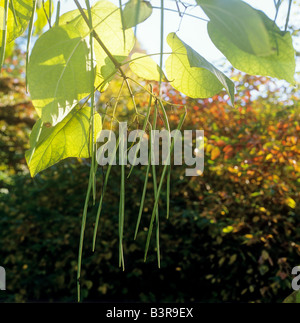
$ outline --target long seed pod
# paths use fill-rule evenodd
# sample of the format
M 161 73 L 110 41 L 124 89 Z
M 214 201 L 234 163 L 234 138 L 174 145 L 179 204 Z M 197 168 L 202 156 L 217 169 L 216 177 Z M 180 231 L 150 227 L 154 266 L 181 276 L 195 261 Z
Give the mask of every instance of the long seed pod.
M 167 219 L 169 219 L 170 205 L 170 191 L 171 173 L 171 162 L 168 166 L 167 181 Z M 166 111 L 163 104 L 161 100 L 159 99 L 158 101 L 163 114 L 163 118 L 165 127 L 167 130 L 169 134 L 169 138 L 168 139 L 170 143 L 171 141 L 171 136 L 169 122 L 168 120 Z
M 80 292 L 80 284 L 81 272 L 82 256 L 84 236 L 85 231 L 87 214 L 88 204 L 92 188 L 93 190 L 93 200 L 95 200 L 95 155 L 94 132 L 94 115 L 95 111 L 94 104 L 94 77 L 92 77 L 91 92 L 91 106 L 92 114 L 91 112 L 92 134 L 92 149 L 91 153 L 92 159 L 92 164 L 90 169 L 90 173 L 88 186 L 82 219 L 80 238 L 79 248 L 78 255 L 77 281 L 77 285 L 78 303 L 81 299 Z M 93 38 L 91 33 L 90 36 L 91 58 L 92 73 L 94 73 L 93 64 Z M 86 0 L 86 4 L 88 8 L 90 28 L 92 31 L 92 17 L 89 2 L 90 1 Z M 51 5 L 50 10 L 51 12 Z
M 26 91 L 28 91 L 28 82 L 27 78 L 28 72 L 27 73 L 29 61 L 29 55 L 31 40 L 32 33 L 33 27 L 34 18 L 36 9 L 37 1 L 38 0 L 34 0 L 33 3 L 31 18 L 29 23 L 28 34 L 27 43 L 26 60 Z
M 150 98 L 147 110 L 146 116 L 144 120 L 142 131 L 145 131 L 146 128 L 148 123 L 150 114 L 152 100 L 152 96 L 150 93 Z M 129 178 L 133 170 L 137 157 L 138 152 L 140 145 L 140 141 L 137 145 L 137 148 L 131 168 L 127 177 L 128 178 Z M 152 91 L 152 85 L 151 87 L 151 93 Z
M 145 197 L 147 189 L 148 180 L 149 176 L 151 161 L 151 145 L 150 146 L 150 153 L 148 159 L 148 163 L 146 171 L 144 184 L 141 201 L 140 204 L 139 212 L 135 231 L 134 240 L 136 239 L 139 228 L 140 223 L 143 210 L 144 206 Z M 148 107 L 147 111 L 148 121 L 149 117 L 151 108 L 152 99 L 152 95 L 150 94 L 149 104 Z M 149 138 L 151 143 L 151 133 L 152 127 L 150 123 Z M 152 91 L 152 85 L 151 87 L 151 93 Z
M 146 244 L 144 257 L 144 261 L 146 261 L 150 243 L 152 233 L 153 229 L 153 226 L 156 214 L 156 209 L 158 206 L 159 199 L 164 179 L 167 171 L 168 165 L 170 161 L 171 155 L 173 151 L 175 142 L 176 141 L 176 137 L 175 137 L 171 145 L 167 161 L 165 165 L 164 166 L 160 180 L 159 187 L 158 186 L 157 196 L 155 200 L 153 209 L 150 223 L 148 233 Z M 187 113 L 186 110 L 182 116 L 178 125 L 177 130 L 180 130 L 182 126 L 185 119 Z
M 156 248 L 157 254 L 158 268 L 160 268 L 160 248 L 159 229 L 159 215 L 158 204 L 156 208 L 155 207 L 155 212 L 156 218 L 155 216 L 156 222 Z M 158 197 L 157 184 L 156 168 L 154 163 L 152 163 L 152 171 L 153 183 L 154 193 L 154 197 L 155 201 Z M 157 101 L 155 105 L 153 125 L 153 130 L 156 130 L 157 116 L 158 109 L 157 105 Z M 152 149 L 151 151 L 151 160 L 152 158 Z M 151 144 L 152 142 L 152 136 L 151 138 Z

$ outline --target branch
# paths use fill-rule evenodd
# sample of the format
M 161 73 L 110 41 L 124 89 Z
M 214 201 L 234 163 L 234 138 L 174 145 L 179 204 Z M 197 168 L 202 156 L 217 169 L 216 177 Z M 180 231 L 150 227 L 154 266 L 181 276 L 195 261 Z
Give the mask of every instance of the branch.
M 111 60 L 115 66 L 120 72 L 123 78 L 126 79 L 127 79 L 127 77 L 123 71 L 120 64 L 114 57 L 107 48 L 98 35 L 94 29 L 93 31 L 91 31 L 93 36 Z M 90 28 L 89 20 L 80 4 L 79 4 L 78 0 L 74 0 L 74 1 L 82 16 L 89 28 Z

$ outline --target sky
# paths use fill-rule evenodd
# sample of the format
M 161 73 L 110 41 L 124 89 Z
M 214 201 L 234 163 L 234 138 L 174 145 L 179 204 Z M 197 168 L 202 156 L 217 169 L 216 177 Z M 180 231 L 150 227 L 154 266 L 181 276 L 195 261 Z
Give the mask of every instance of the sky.
M 165 11 L 164 40 L 170 32 L 177 32 L 177 34 L 181 39 L 209 61 L 215 63 L 219 61 L 224 57 L 220 51 L 214 46 L 209 37 L 207 31 L 207 23 L 201 20 L 186 16 L 181 20 L 178 13 Z M 138 26 L 137 33 L 137 37 L 143 49 L 144 49 L 149 53 L 160 53 L 160 10 L 154 8 L 152 16 L 147 20 Z M 273 20 L 275 16 L 274 0 L 243 0 L 252 6 L 263 11 Z M 288 1 L 284 0 L 277 21 L 280 27 L 284 27 L 287 8 Z M 64 12 L 75 9 L 76 7 L 73 0 L 62 0 L 62 12 Z M 187 13 L 201 17 L 206 18 L 199 6 L 186 11 Z M 169 8 L 177 10 L 176 4 L 174 0 L 164 0 L 165 6 Z M 161 0 L 151 0 L 152 7 L 159 7 Z M 109 0 L 118 6 L 119 6 L 119 0 Z M 165 45 L 165 52 L 169 52 L 170 50 L 166 42 Z M 192 0 L 187 0 L 186 2 L 193 4 L 196 2 Z M 160 56 L 152 56 L 158 62 Z M 81 0 L 80 2 L 84 8 L 85 1 Z M 291 16 L 292 22 L 295 22 L 295 18 Z M 98 1 L 90 1 L 92 4 Z M 123 0 L 123 4 L 127 1 Z M 299 4 L 300 0 L 296 0 Z

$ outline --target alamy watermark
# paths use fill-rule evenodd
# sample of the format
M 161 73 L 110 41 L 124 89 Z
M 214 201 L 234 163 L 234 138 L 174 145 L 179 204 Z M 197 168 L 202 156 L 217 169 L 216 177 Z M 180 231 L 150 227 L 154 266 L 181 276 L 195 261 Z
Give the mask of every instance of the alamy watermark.
M 99 165 L 103 166 L 108 165 L 117 165 L 117 150 L 119 154 L 118 165 L 146 165 L 150 162 L 151 165 L 170 165 L 173 156 L 174 165 L 185 165 L 189 167 L 185 170 L 186 176 L 198 176 L 202 174 L 204 169 L 204 130 L 184 130 L 183 134 L 178 130 L 174 130 L 170 132 L 166 130 L 151 130 L 149 134 L 142 130 L 136 130 L 132 131 L 128 134 L 127 122 L 119 122 L 119 135 L 118 140 L 113 130 L 103 130 L 98 134 L 97 143 L 104 143 L 98 148 L 96 158 Z M 195 141 L 195 147 L 192 145 Z
M 300 266 L 297 266 L 292 269 L 292 275 L 293 275 L 297 276 L 292 280 L 292 289 L 295 291 L 299 291 L 300 289 Z
M 0 266 L 0 290 L 6 290 L 6 272 L 4 268 Z

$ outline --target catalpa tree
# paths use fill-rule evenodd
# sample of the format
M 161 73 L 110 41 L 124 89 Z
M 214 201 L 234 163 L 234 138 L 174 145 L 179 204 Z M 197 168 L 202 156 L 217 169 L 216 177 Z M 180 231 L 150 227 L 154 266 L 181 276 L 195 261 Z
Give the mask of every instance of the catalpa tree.
M 95 96 L 105 91 L 112 79 L 121 78 L 121 84 L 115 106 L 117 106 L 122 93 L 126 91 L 134 108 L 137 120 L 142 120 L 142 130 L 156 129 L 158 113 L 163 117 L 165 129 L 170 133 L 167 107 L 177 105 L 164 99 L 161 89 L 162 83 L 168 83 L 184 95 L 193 98 L 209 98 L 224 90 L 228 93 L 228 104 L 234 106 L 235 88 L 233 81 L 198 53 L 174 32 L 168 35 L 166 41 L 170 49 L 166 50 L 163 36 L 164 26 L 169 23 L 165 12 L 175 10 L 165 5 L 164 0 L 160 0 L 160 7 L 153 7 L 151 2 L 140 0 L 131 0 L 125 3 L 120 0 L 118 6 L 106 0 L 97 1 L 91 5 L 90 0 L 85 0 L 84 6 L 78 0 L 74 0 L 77 9 L 60 15 L 60 10 L 65 1 L 9 0 L 0 0 L 0 18 L 3 23 L 0 36 L 0 65 L 4 61 L 6 47 L 27 30 L 26 86 L 39 118 L 33 128 L 30 137 L 30 149 L 25 153 L 31 177 L 68 157 L 90 158 L 90 174 L 83 214 L 78 260 L 78 297 L 80 301 L 80 287 L 82 252 L 87 213 L 90 197 L 96 205 L 97 137 L 102 129 L 103 119 L 107 115 L 100 115 L 96 109 Z M 208 34 L 213 43 L 224 55 L 233 67 L 248 74 L 266 76 L 284 80 L 295 86 L 295 53 L 291 33 L 287 30 L 293 0 L 289 0 L 285 29 L 281 30 L 276 24 L 276 17 L 273 21 L 263 12 L 255 9 L 241 0 L 197 0 L 188 4 L 176 0 L 179 17 L 189 16 L 188 9 L 180 13 L 179 4 L 186 9 L 200 7 L 206 17 Z M 151 171 L 154 188 L 154 202 L 145 249 L 145 261 L 147 256 L 153 228 L 156 227 L 156 247 L 159 266 L 160 262 L 158 204 L 164 180 L 167 186 L 167 218 L 169 214 L 169 201 L 171 165 L 165 164 L 158 182 L 155 167 L 149 163 L 146 170 L 145 181 L 137 223 L 137 231 L 143 208 L 149 175 Z M 154 9 L 160 11 L 161 38 L 157 39 L 160 45 L 160 53 L 132 53 L 136 40 L 136 28 L 152 15 Z M 125 190 L 125 165 L 121 165 L 119 217 L 119 265 L 124 269 L 123 241 Z M 139 86 L 149 97 L 149 103 L 145 114 L 137 108 L 132 85 Z M 108 166 L 101 189 L 101 196 L 95 221 L 93 248 L 94 251 L 99 220 L 111 166 Z M 194 113 L 184 108 L 177 129 L 181 130 L 186 113 Z M 282 0 L 274 1 L 277 14 L 279 12 Z M 135 73 L 139 79 L 149 81 L 146 86 L 132 77 Z M 154 92 L 151 81 L 159 84 L 158 90 Z M 159 65 L 153 58 L 154 54 L 159 56 Z M 110 117 L 112 122 L 117 120 L 114 112 Z M 173 138 L 169 155 L 169 160 L 174 146 Z M 30 44 L 33 39 L 35 41 L 32 51 Z M 47 31 L 43 32 L 44 25 L 48 26 Z M 164 56 L 168 57 L 163 67 Z

